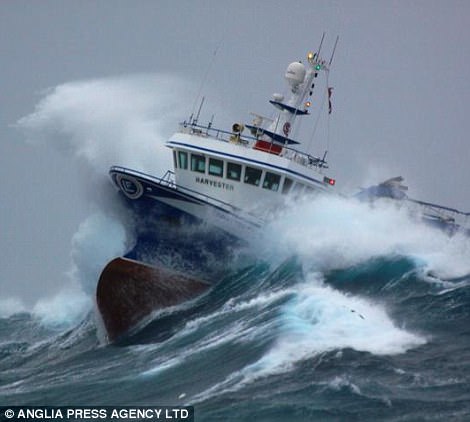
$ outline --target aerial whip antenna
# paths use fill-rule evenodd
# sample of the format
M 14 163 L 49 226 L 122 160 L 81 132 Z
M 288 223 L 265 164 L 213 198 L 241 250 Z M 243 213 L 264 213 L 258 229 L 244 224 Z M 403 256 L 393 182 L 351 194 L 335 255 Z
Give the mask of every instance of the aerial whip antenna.
M 336 49 L 339 39 L 339 36 L 337 36 L 336 39 L 333 49 L 331 57 L 329 61 L 329 63 L 328 67 L 330 67 L 333 60 L 333 59 Z
M 319 57 L 322 46 L 325 36 L 325 32 L 323 32 L 321 40 L 317 53 L 317 57 Z
M 191 123 L 193 124 L 197 124 L 201 112 L 205 99 L 204 95 L 201 100 L 201 101 L 196 117 Z
M 209 63 L 200 84 L 199 89 L 193 103 L 192 111 L 190 119 L 190 121 L 192 120 L 196 107 L 198 101 L 201 95 L 203 89 L 207 80 L 209 74 L 211 70 L 216 59 L 219 48 L 221 46 L 223 39 L 221 39 L 213 52 L 212 57 Z

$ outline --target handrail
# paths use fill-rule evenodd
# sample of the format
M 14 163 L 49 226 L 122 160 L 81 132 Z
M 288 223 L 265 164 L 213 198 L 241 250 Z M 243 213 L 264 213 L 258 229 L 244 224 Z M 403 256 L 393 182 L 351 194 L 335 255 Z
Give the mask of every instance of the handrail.
M 420 207 L 423 216 L 440 220 L 446 224 L 451 225 L 456 228 L 465 230 L 470 236 L 470 212 L 463 212 L 454 208 L 410 198 L 404 198 L 405 201 L 416 206 Z
M 470 216 L 470 212 L 465 212 L 458 210 L 457 209 L 432 203 L 419 200 L 412 199 L 410 198 L 405 198 L 410 202 L 415 203 L 419 205 L 421 205 L 425 207 L 429 207 L 435 209 L 436 211 L 439 210 L 445 211 L 465 216 L 466 217 Z
M 228 131 L 212 127 L 210 124 L 206 126 L 197 124 L 198 123 L 184 121 L 179 125 L 185 129 L 190 128 L 191 133 L 204 136 L 211 137 L 224 142 L 230 142 L 230 140 L 224 138 L 223 135 L 233 136 L 234 135 L 240 136 L 240 145 L 246 147 L 252 147 L 254 143 L 259 140 L 259 137 L 248 135 L 242 135 L 238 133 Z M 308 168 L 328 168 L 327 162 L 323 158 L 316 157 L 304 152 L 286 145 L 282 145 L 283 149 L 289 152 L 281 155 L 283 157 L 295 162 Z M 260 134 L 264 133 L 260 127 Z

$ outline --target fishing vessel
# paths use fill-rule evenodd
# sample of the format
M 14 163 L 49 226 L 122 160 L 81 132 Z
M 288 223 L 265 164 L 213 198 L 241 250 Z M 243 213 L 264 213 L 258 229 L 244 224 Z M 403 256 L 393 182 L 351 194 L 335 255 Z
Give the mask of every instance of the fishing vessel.
M 325 192 L 334 188 L 335 179 L 326 174 L 328 167 L 325 154 L 321 157 L 313 156 L 301 141 L 292 138 L 298 120 L 309 115 L 316 78 L 322 73 L 328 73 L 331 63 L 321 59 L 319 54 L 309 52 L 306 63 L 294 62 L 287 67 L 285 78 L 288 84 L 288 97 L 275 93 L 270 101 L 277 113 L 273 119 L 256 114 L 250 124 L 234 123 L 229 131 L 213 127 L 212 121 L 205 125 L 198 123 L 199 114 L 181 123 L 179 130 L 167 141 L 166 146 L 173 151 L 173 168 L 168 170 L 161 178 L 123 167 L 111 167 L 110 172 L 111 178 L 116 187 L 140 214 L 153 215 L 194 223 L 203 221 L 237 238 L 246 238 L 258 227 L 270 212 L 281 204 L 287 195 L 295 196 L 310 192 Z
M 274 94 L 269 101 L 274 112 L 269 118 L 252 112 L 252 120 L 246 124 L 235 122 L 228 131 L 214 127 L 212 120 L 207 124 L 200 124 L 199 119 L 204 97 L 197 112 L 180 124 L 179 130 L 165 143 L 171 149 L 173 158 L 172 167 L 161 177 L 122 167 L 113 166 L 109 172 L 112 181 L 121 196 L 132 210 L 136 224 L 135 244 L 125 256 L 114 259 L 103 270 L 97 287 L 97 305 L 110 339 L 116 340 L 155 309 L 175 305 L 198 296 L 210 287 L 210 281 L 191 278 L 162 266 L 155 254 L 162 241 L 167 240 L 165 247 L 181 247 L 178 253 L 186 253 L 194 260 L 202 259 L 199 248 L 188 239 L 189 227 L 207 227 L 204 245 L 220 251 L 235 242 L 248 240 L 285 202 L 286 198 L 322 193 L 331 193 L 335 187 L 335 180 L 328 172 L 327 153 L 317 157 L 309 152 L 309 145 L 294 137 L 299 120 L 309 116 L 320 74 L 327 82 L 338 38 L 327 61 L 320 56 L 323 38 L 317 52 L 308 52 L 304 61 L 296 61 L 288 64 L 284 77 L 287 84 L 287 95 Z M 331 114 L 331 89 L 326 82 L 322 101 L 327 100 Z
M 320 112 L 322 102 L 315 97 L 319 75 L 324 76 L 323 104 L 327 103 L 330 115 L 332 87 L 327 82 L 338 38 L 327 61 L 320 56 L 323 39 L 317 52 L 308 52 L 305 62 L 297 61 L 288 64 L 284 77 L 287 83 L 287 95 L 274 94 L 269 101 L 274 112 L 269 118 L 252 112 L 252 120 L 247 124 L 236 122 L 227 130 L 216 128 L 212 120 L 205 125 L 199 122 L 203 99 L 197 112 L 181 123 L 178 131 L 165 143 L 172 152 L 172 165 L 163 176 L 150 175 L 133 169 L 115 166 L 109 170 L 112 183 L 134 216 L 136 241 L 124 257 L 119 257 L 109 262 L 102 272 L 97 287 L 97 306 L 109 339 L 115 341 L 140 324 L 156 310 L 176 306 L 200 296 L 210 289 L 212 281 L 194 274 L 178 272 L 164 264 L 159 256 L 162 250 L 175 249 L 182 258 L 202 265 L 208 248 L 220 254 L 238 242 L 249 241 L 269 218 L 276 218 L 276 211 L 284 207 L 286 200 L 309 195 L 334 193 L 336 180 L 329 172 L 326 150 L 321 156 L 312 155 L 308 144 L 295 136 L 300 120 L 308 117 L 313 103 Z M 424 221 L 453 235 L 463 227 L 454 217 L 468 218 L 469 214 L 450 208 L 408 198 L 402 178 L 397 177 L 363 190 L 357 195 L 358 199 L 371 201 L 386 200 L 408 206 Z

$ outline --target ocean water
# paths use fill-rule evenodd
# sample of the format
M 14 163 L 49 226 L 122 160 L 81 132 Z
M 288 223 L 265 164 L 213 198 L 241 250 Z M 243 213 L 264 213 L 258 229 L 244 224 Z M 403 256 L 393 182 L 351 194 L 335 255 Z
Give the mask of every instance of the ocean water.
M 193 405 L 196 421 L 373 421 L 470 420 L 470 241 L 459 234 L 450 238 L 409 218 L 403 211 L 388 207 L 372 209 L 365 205 L 341 198 L 317 198 L 289 208 L 259 234 L 252 244 L 227 258 L 212 290 L 189 306 L 156 316 L 142 331 L 118 345 L 108 345 L 103 338 L 93 306 L 93 291 L 100 265 L 107 257 L 92 253 L 77 260 L 83 288 L 59 295 L 29 310 L 13 300 L 0 302 L 0 401 L 1 405 Z M 86 251 L 100 238 L 100 248 L 112 254 L 121 247 L 124 230 L 101 214 L 84 223 L 73 245 Z
M 162 263 L 212 278 L 214 288 L 186 307 L 155 315 L 147 327 L 118 345 L 108 345 L 96 317 L 94 294 L 99 274 L 107 261 L 126 252 L 133 241 L 132 219 L 124 218 L 106 174 L 110 165 L 119 164 L 162 175 L 170 155 L 162 143 L 173 130 L 172 114 L 185 115 L 177 106 L 168 107 L 169 98 L 178 98 L 181 82 L 158 74 L 67 83 L 47 92 L 33 113 L 18 123 L 30 139 L 64 151 L 86 165 L 89 196 L 84 201 L 95 201 L 95 212 L 81 224 L 71 243 L 72 268 L 64 277 L 64 287 L 28 308 L 19 298 L 0 297 L 0 405 L 193 405 L 196 421 L 470 421 L 470 240 L 458 233 L 451 238 L 410 218 L 405 211 L 388 206 L 374 208 L 343 198 L 319 198 L 289 205 L 244 248 L 236 249 L 221 261 L 198 244 L 200 256 L 205 256 L 204 268 L 186 264 L 175 248 L 162 249 L 156 254 Z M 205 228 L 199 238 L 205 240 Z

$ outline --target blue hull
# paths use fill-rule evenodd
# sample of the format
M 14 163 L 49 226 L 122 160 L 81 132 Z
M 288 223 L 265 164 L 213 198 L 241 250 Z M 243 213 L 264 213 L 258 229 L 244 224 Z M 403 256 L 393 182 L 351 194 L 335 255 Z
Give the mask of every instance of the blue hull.
M 179 208 L 165 204 L 165 200 L 177 200 L 181 203 L 203 205 L 207 207 L 215 207 L 218 211 L 227 212 L 227 218 L 236 218 L 221 206 L 211 205 L 187 193 L 176 190 L 174 185 L 146 175 L 137 175 L 133 173 L 131 177 L 123 171 L 116 169 L 111 169 L 110 173 L 113 181 L 118 188 L 120 197 L 132 214 L 133 231 L 135 236 L 135 243 L 124 256 L 131 259 L 153 265 L 162 264 L 183 270 L 209 271 L 211 268 L 217 270 L 217 263 L 222 263 L 237 248 L 243 246 L 244 241 L 216 227 L 210 225 L 203 220 Z

